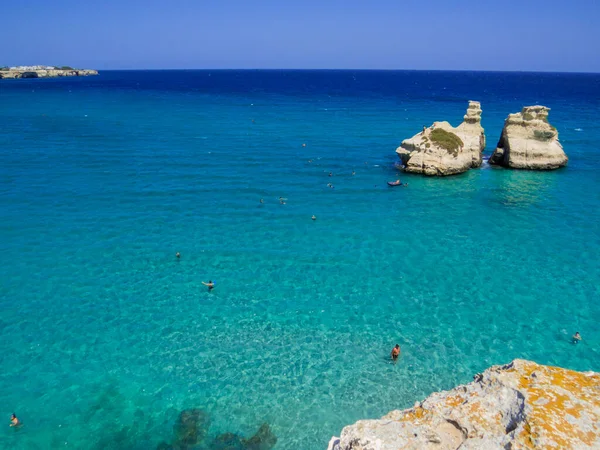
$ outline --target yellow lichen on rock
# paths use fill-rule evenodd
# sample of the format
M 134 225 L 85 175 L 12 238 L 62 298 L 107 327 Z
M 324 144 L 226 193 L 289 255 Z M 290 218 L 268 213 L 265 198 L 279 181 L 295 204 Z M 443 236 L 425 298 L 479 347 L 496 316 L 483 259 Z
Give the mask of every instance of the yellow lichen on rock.
M 600 374 L 577 372 L 556 367 L 542 366 L 530 361 L 516 360 L 507 365 L 492 367 L 476 377 L 476 381 L 449 391 L 435 393 L 411 409 L 391 412 L 380 420 L 366 420 L 345 428 L 339 440 L 332 448 L 340 450 L 351 450 L 434 449 L 449 450 L 461 448 L 478 449 L 585 449 L 600 448 Z
M 600 374 L 589 375 L 569 370 L 552 367 L 541 366 L 530 363 L 524 366 L 525 372 L 532 374 L 522 376 L 519 380 L 519 388 L 524 394 L 531 409 L 528 415 L 528 428 L 529 436 L 522 436 L 535 442 L 542 436 L 547 437 L 546 448 L 570 448 L 575 440 L 591 447 L 598 439 L 600 417 L 598 413 L 600 409 Z M 585 431 L 581 429 L 576 419 L 581 419 L 583 415 L 591 412 L 595 418 L 590 423 L 592 429 Z

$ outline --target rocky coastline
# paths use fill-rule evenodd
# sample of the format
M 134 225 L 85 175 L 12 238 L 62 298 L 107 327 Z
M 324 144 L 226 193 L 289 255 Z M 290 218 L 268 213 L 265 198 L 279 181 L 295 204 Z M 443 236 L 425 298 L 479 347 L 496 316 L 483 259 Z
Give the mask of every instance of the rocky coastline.
M 0 79 L 42 78 L 66 77 L 79 76 L 87 76 L 98 75 L 98 71 L 91 69 L 76 69 L 68 67 L 61 68 L 57 68 L 49 66 L 20 66 L 16 67 L 5 67 L 0 69 Z
M 330 440 L 328 450 L 380 450 L 413 449 L 460 450 L 475 449 L 600 449 L 600 373 L 588 372 L 584 373 L 560 368 L 541 365 L 531 361 L 517 359 L 507 365 L 493 366 L 482 373 L 474 376 L 474 381 L 447 391 L 434 393 L 422 402 L 418 402 L 410 409 L 393 411 L 378 420 L 362 420 L 344 428 L 339 438 L 335 437 Z

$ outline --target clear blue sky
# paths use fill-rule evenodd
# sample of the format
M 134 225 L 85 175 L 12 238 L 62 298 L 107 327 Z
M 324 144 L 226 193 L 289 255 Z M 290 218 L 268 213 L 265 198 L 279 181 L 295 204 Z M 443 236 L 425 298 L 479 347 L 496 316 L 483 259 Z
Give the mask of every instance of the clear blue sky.
M 600 0 L 281 0 L 2 0 L 0 4 L 0 65 L 58 64 L 101 69 L 186 68 L 323 68 L 575 71 L 600 72 Z

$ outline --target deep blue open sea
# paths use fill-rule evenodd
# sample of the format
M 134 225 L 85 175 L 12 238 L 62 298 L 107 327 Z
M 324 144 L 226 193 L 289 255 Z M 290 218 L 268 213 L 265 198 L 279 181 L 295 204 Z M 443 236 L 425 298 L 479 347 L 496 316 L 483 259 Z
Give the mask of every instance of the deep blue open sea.
M 202 408 L 211 419 L 207 440 L 226 431 L 250 437 L 266 421 L 278 439 L 276 449 L 321 450 L 344 426 L 362 418 L 376 418 L 393 409 L 408 407 L 432 392 L 466 382 L 488 366 L 520 358 L 581 370 L 600 370 L 600 173 L 600 75 L 512 73 L 351 71 L 103 71 L 98 77 L 0 81 L 0 417 L 0 449 L 155 449 L 161 441 L 171 442 L 180 410 Z M 397 174 L 395 147 L 436 119 L 460 124 L 469 100 L 481 100 L 489 155 L 497 142 L 506 116 L 530 104 L 551 106 L 550 122 L 557 127 L 570 164 L 565 169 L 542 173 L 484 167 L 446 179 Z M 402 345 L 402 359 L 394 366 L 387 358 L 395 343 Z M 13 411 L 25 425 L 17 430 L 7 427 Z M 409 188 L 387 188 L 386 181 L 401 178 Z M 579 346 L 569 342 L 575 330 L 584 336 Z M 217 280 L 211 294 L 200 282 Z

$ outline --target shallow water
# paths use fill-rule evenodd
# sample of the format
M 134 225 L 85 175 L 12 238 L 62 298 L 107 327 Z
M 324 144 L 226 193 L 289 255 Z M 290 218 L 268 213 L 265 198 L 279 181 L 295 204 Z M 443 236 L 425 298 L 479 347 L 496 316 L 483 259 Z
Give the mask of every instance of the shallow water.
M 1 81 L 0 88 L 0 405 L 0 418 L 16 411 L 24 428 L 0 430 L 0 447 L 18 449 L 77 448 L 148 449 L 171 437 L 179 410 L 200 407 L 211 415 L 211 437 L 226 430 L 250 436 L 266 421 L 278 437 L 277 449 L 320 449 L 347 424 L 409 406 L 432 392 L 470 381 L 473 373 L 518 357 L 580 370 L 600 370 L 599 291 L 600 179 L 598 175 L 600 75 L 403 72 L 167 71 L 163 72 L 105 72 L 94 78 Z M 481 100 L 489 154 L 497 141 L 506 115 L 528 104 L 546 104 L 570 160 L 566 169 L 545 173 L 510 171 L 487 166 L 452 178 L 434 179 L 400 174 L 409 188 L 388 188 L 384 182 L 397 178 L 395 149 L 401 141 L 437 119 L 460 123 L 469 99 Z M 402 345 L 402 360 L 394 366 L 386 360 L 394 343 Z M 584 342 L 574 347 L 568 338 L 580 330 Z M 212 294 L 199 282 L 217 280 Z

